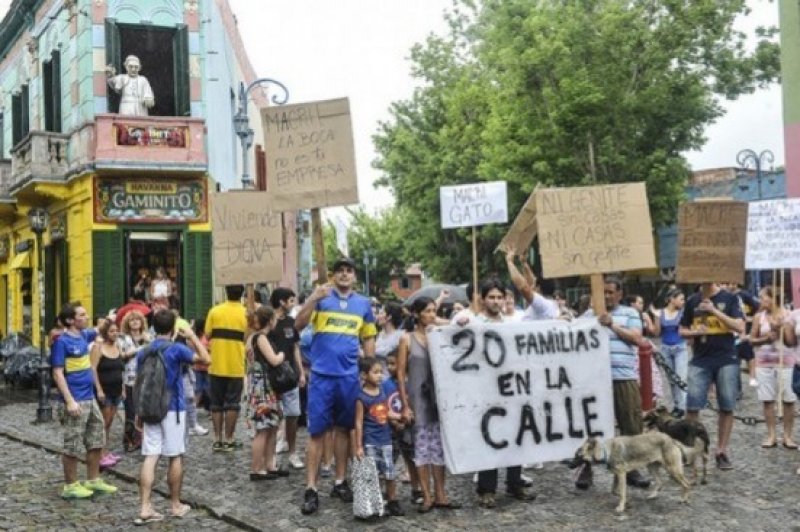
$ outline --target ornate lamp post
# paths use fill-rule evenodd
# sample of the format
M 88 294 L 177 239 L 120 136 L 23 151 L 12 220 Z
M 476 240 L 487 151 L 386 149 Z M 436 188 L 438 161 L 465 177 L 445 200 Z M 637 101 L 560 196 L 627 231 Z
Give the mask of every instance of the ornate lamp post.
M 759 153 L 751 149 L 743 149 L 737 153 L 736 159 L 737 163 L 741 168 L 746 169 L 751 166 L 755 169 L 757 182 L 757 199 L 759 202 L 762 198 L 762 185 L 763 171 L 768 164 L 771 167 L 774 162 L 774 154 L 769 150 L 764 150 Z M 760 271 L 753 272 L 755 294 L 760 290 L 761 278 Z
M 39 313 L 40 344 L 39 383 L 39 404 L 37 411 L 36 421 L 40 423 L 52 421 L 52 410 L 49 399 L 50 385 L 50 366 L 47 359 L 46 350 L 46 338 L 44 280 L 44 269 L 43 256 L 42 235 L 46 229 L 49 221 L 49 213 L 44 207 L 34 207 L 27 212 L 29 224 L 36 237 L 36 242 L 38 273 Z
M 254 188 L 254 180 L 249 176 L 248 157 L 248 152 L 253 143 L 254 132 L 249 126 L 249 121 L 247 113 L 247 98 L 252 89 L 259 86 L 272 84 L 278 86 L 282 91 L 282 95 L 274 94 L 271 98 L 272 103 L 279 105 L 285 104 L 288 100 L 289 96 L 289 92 L 285 85 L 278 81 L 270 78 L 261 78 L 254 81 L 245 87 L 244 83 L 240 83 L 239 96 L 239 106 L 236 114 L 233 119 L 235 133 L 239 137 L 242 147 L 242 186 L 245 190 Z
M 364 252 L 363 263 L 365 267 L 365 294 L 368 298 L 370 295 L 370 264 L 374 271 L 377 258 L 372 250 L 365 250 Z

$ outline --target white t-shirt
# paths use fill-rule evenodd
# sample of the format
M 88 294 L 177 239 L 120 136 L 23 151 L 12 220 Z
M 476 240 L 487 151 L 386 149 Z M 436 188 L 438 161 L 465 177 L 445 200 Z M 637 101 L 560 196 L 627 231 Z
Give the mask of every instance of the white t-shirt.
M 538 293 L 534 292 L 534 298 L 532 302 L 525 311 L 522 319 L 526 321 L 556 319 L 560 318 L 560 312 L 557 301 L 546 298 Z

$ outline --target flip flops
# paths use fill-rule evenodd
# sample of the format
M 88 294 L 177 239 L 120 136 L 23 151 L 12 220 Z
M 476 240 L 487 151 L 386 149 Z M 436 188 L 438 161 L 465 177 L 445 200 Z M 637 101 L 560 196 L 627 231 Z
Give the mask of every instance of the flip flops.
M 145 517 L 138 517 L 132 522 L 136 526 L 140 526 L 147 525 L 152 523 L 159 522 L 164 520 L 164 516 L 161 514 L 155 513 Z
M 771 441 L 764 441 L 761 445 L 762 448 L 773 448 L 777 447 L 777 442 L 775 441 L 769 442 Z
M 792 442 L 793 443 L 788 443 L 784 441 L 783 443 L 783 447 L 784 447 L 787 449 L 794 450 L 798 449 L 798 445 L 796 443 Z
M 177 518 L 182 518 L 186 516 L 191 510 L 191 506 L 185 504 L 181 506 L 181 507 L 177 512 L 173 511 L 171 514 L 172 517 Z

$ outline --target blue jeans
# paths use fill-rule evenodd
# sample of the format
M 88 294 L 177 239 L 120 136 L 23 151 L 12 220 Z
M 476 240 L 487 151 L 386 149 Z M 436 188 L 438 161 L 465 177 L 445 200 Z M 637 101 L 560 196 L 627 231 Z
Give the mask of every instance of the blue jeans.
M 737 384 L 739 373 L 738 359 L 733 357 L 733 363 L 726 363 L 722 361 L 705 361 L 700 365 L 694 363 L 689 365 L 688 382 L 687 411 L 696 412 L 706 407 L 708 391 L 712 382 L 716 384 L 716 392 L 719 411 L 733 412 L 736 406 Z
M 688 366 L 688 351 L 685 343 L 681 343 L 676 345 L 661 345 L 661 351 L 668 366 L 679 376 L 682 381 L 687 382 Z M 674 384 L 670 384 L 671 394 L 673 400 L 674 408 L 686 411 L 686 404 L 687 392 L 683 390 L 678 386 Z

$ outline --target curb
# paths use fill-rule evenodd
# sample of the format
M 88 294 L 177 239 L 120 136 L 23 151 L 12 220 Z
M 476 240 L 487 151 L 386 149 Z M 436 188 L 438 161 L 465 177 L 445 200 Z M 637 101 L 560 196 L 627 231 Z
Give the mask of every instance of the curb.
M 205 511 L 212 516 L 228 524 L 240 529 L 255 532 L 262 532 L 264 529 L 250 522 L 216 509 L 210 504 L 199 499 L 186 498 L 182 498 L 182 502 L 188 504 L 193 508 Z M 0 437 L 14 441 L 30 447 L 37 448 L 56 455 L 63 455 L 61 449 L 51 444 L 30 439 L 19 433 L 13 432 L 0 428 Z M 138 478 L 124 472 L 113 469 L 107 469 L 103 471 L 127 483 L 138 484 Z M 169 492 L 161 488 L 154 487 L 153 492 L 158 494 L 169 500 Z M 85 459 L 79 457 L 78 461 L 85 464 Z

